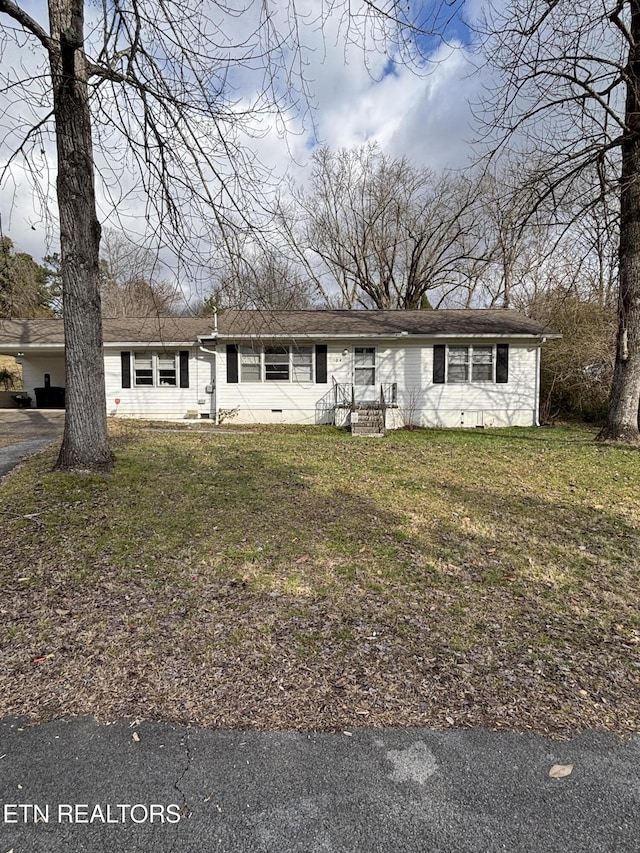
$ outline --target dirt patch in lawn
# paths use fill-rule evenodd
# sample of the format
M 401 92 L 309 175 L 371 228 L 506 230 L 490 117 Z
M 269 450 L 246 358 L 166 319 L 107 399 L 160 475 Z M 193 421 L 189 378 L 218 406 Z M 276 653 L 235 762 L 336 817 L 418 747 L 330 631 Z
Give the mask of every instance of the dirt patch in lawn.
M 1 507 L 6 546 L 1 565 L 0 712 L 41 720 L 79 714 L 156 718 L 200 725 L 268 729 L 337 729 L 358 725 L 484 726 L 561 735 L 598 727 L 624 735 L 637 731 L 640 702 L 640 627 L 637 604 L 640 503 L 640 454 L 594 445 L 591 434 L 581 430 L 398 433 L 381 442 L 355 442 L 337 430 L 270 430 L 247 434 L 150 433 L 126 424 L 116 428 L 118 463 L 109 477 L 48 474 L 52 458 L 43 454 L 6 479 Z

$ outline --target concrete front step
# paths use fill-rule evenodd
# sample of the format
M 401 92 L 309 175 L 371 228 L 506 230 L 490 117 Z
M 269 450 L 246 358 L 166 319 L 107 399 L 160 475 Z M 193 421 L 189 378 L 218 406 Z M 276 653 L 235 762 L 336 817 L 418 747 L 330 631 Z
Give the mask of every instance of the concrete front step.
M 384 435 L 384 431 L 380 422 L 376 423 L 368 424 L 357 423 L 351 425 L 351 431 L 353 435 Z
M 351 420 L 351 431 L 353 435 L 374 436 L 384 436 L 383 412 L 381 408 L 373 404 L 360 404 L 352 411 Z

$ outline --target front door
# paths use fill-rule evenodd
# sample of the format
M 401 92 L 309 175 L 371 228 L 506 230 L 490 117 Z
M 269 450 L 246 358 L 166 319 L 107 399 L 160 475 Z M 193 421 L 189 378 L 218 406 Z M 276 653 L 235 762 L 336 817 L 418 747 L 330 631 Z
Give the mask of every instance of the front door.
M 377 369 L 376 362 L 376 347 L 354 347 L 354 373 L 353 378 L 354 396 L 356 404 L 367 402 L 377 402 L 379 396 L 377 391 L 376 376 Z

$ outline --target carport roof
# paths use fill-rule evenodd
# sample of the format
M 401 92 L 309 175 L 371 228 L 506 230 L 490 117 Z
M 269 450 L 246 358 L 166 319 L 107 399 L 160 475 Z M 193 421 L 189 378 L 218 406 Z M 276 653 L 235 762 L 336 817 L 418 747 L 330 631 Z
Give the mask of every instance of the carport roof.
M 485 336 L 508 337 L 555 337 L 554 332 L 544 325 L 515 311 L 503 309 L 460 309 L 404 311 L 350 310 L 268 311 L 244 311 L 229 309 L 218 312 L 216 332 L 214 318 L 137 318 L 105 319 L 102 324 L 105 345 L 124 344 L 171 344 L 194 345 L 201 339 L 212 341 L 216 339 L 323 337 L 391 338 L 399 336 L 422 337 L 462 337 Z M 64 346 L 63 322 L 59 319 L 0 320 L 0 352 L 19 348 L 56 348 Z

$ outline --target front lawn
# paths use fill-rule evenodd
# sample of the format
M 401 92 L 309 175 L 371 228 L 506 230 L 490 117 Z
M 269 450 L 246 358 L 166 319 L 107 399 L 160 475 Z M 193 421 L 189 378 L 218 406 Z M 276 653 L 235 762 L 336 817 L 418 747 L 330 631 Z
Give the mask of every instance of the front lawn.
M 242 432 L 149 430 L 143 424 L 112 422 L 118 461 L 110 477 L 52 474 L 53 450 L 30 461 L 2 481 L 0 492 L 3 550 L 0 560 L 0 713 L 42 719 L 83 713 L 106 719 L 125 716 L 229 727 L 327 729 L 385 725 L 484 726 L 560 734 L 595 726 L 627 735 L 639 729 L 640 689 L 640 452 L 594 444 L 592 431 L 576 428 L 393 433 L 384 439 L 358 439 L 330 428 L 266 429 Z

